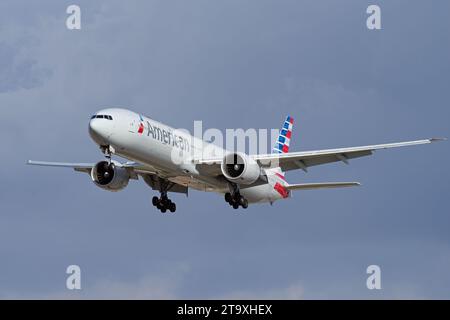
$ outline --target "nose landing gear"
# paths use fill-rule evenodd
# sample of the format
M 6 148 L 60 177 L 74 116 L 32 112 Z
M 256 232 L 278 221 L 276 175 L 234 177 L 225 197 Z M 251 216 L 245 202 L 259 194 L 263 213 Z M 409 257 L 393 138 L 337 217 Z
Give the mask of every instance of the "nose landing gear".
M 115 152 L 114 148 L 112 146 L 108 145 L 106 146 L 100 146 L 100 148 L 105 157 L 109 164 L 111 164 L 112 153 L 113 155 Z

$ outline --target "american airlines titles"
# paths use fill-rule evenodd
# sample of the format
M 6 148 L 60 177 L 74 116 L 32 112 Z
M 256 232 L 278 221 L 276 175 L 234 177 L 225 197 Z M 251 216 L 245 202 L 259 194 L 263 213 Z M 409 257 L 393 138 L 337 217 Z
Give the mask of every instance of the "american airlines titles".
M 174 133 L 170 130 L 166 130 L 155 125 L 152 126 L 149 121 L 146 121 L 147 125 L 147 136 L 152 136 L 152 138 L 161 142 L 172 146 L 184 151 L 189 152 L 190 150 L 190 144 L 188 139 L 184 137 L 178 135 Z

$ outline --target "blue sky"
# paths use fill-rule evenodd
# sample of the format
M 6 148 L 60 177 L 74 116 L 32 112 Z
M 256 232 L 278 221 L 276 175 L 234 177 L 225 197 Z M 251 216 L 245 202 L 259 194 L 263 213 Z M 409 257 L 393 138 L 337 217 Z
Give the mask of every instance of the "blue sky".
M 292 199 L 270 205 L 257 205 L 236 213 L 218 195 L 193 192 L 188 197 L 173 195 L 178 207 L 176 215 L 163 215 L 150 204 L 153 192 L 140 180 L 118 194 L 99 190 L 86 175 L 67 170 L 25 167 L 26 159 L 92 162 L 103 158 L 86 131 L 90 114 L 106 106 L 126 107 L 176 127 L 192 130 L 193 120 L 202 120 L 204 128 L 277 128 L 288 113 L 296 119 L 291 150 L 306 150 L 407 140 L 436 136 L 449 137 L 450 76 L 449 3 L 445 1 L 236 1 L 187 1 L 76 1 L 82 11 L 82 30 L 70 31 L 65 28 L 66 8 L 74 1 L 1 1 L 0 8 L 0 139 L 2 150 L 0 206 L 0 298 L 326 298 L 450 298 L 449 169 L 449 142 L 375 153 L 373 157 L 352 161 L 350 166 L 338 164 L 312 168 L 309 173 L 288 172 L 289 182 L 361 181 L 362 188 L 297 192 Z M 83 290 L 76 292 L 65 290 L 66 266 L 73 264 L 81 266 Z M 369 31 L 366 27 L 366 7 L 376 2 L 382 9 L 382 31 Z M 372 264 L 381 266 L 383 290 L 367 290 L 365 268 Z

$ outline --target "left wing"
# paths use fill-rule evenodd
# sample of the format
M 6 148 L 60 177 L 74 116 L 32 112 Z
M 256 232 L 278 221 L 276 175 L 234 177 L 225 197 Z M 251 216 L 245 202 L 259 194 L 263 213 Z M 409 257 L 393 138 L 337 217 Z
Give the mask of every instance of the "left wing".
M 282 171 L 287 171 L 296 169 L 300 169 L 307 171 L 308 167 L 341 161 L 348 164 L 348 160 L 371 155 L 377 150 L 416 145 L 427 144 L 446 139 L 433 138 L 427 139 L 394 143 L 373 145 L 355 147 L 332 149 L 299 152 L 283 153 L 280 154 L 276 153 L 250 156 L 264 168 L 271 168 L 280 167 Z M 222 159 L 201 159 L 196 162 L 200 165 L 211 165 L 215 164 L 220 166 Z
M 394 143 L 383 144 L 364 146 L 344 148 L 319 150 L 315 151 L 298 152 L 281 154 L 256 156 L 255 159 L 264 166 L 275 167 L 280 167 L 282 171 L 286 171 L 296 169 L 302 169 L 306 171 L 308 167 L 341 161 L 348 165 L 348 160 L 365 156 L 372 155 L 374 151 L 378 150 L 417 145 L 426 144 L 441 140 L 443 139 L 431 138 L 433 139 L 427 139 Z

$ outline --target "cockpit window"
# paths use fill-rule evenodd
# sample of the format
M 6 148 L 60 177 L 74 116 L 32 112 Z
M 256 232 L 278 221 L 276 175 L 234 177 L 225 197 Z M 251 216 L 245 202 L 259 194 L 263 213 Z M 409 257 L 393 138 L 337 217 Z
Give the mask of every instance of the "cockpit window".
M 108 115 L 94 115 L 90 118 L 93 119 L 102 119 L 113 120 L 112 116 Z

